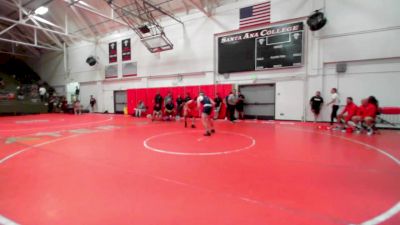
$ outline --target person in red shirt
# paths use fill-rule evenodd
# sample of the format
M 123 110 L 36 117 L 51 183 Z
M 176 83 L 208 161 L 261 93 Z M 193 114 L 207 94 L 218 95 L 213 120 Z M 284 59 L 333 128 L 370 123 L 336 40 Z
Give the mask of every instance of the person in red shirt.
M 373 96 L 370 96 L 368 99 L 368 105 L 367 105 L 365 114 L 364 119 L 365 124 L 367 128 L 367 133 L 368 135 L 372 135 L 374 131 L 373 132 L 373 127 L 374 127 L 377 114 L 378 114 L 379 106 L 377 99 Z
M 196 99 L 190 99 L 192 100 L 188 100 L 185 104 L 184 102 L 184 107 L 183 109 L 184 113 L 184 117 L 185 127 L 187 127 L 187 120 L 188 118 L 192 118 L 192 121 L 191 128 L 195 128 L 195 114 L 197 106 L 197 102 Z
M 354 104 L 352 97 L 347 97 L 347 103 L 345 107 L 341 113 L 337 116 L 338 126 L 338 128 L 342 128 L 343 129 L 353 117 L 354 116 L 356 115 L 358 108 L 356 104 Z
M 357 131 L 361 131 L 362 125 L 361 123 L 364 121 L 365 116 L 368 104 L 368 99 L 362 99 L 361 104 L 358 108 L 356 113 L 357 114 L 352 117 L 351 121 L 348 122 L 349 126 L 356 129 Z

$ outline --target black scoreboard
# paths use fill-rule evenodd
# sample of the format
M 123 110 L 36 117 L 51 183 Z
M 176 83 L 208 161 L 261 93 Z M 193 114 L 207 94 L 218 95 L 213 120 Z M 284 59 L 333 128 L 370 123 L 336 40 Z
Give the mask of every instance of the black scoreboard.
M 264 29 L 220 37 L 218 39 L 218 73 L 220 74 L 238 72 L 263 70 L 276 68 L 297 67 L 303 65 L 303 60 L 304 22 L 295 22 L 297 23 L 286 24 L 268 27 Z

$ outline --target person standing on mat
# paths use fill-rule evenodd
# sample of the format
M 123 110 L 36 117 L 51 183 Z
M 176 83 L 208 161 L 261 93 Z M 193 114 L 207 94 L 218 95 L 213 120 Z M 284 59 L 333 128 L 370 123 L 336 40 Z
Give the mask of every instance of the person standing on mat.
M 45 102 L 45 100 L 46 92 L 47 92 L 45 87 L 43 86 L 42 85 L 39 89 L 39 93 L 41 102 Z
M 183 110 L 184 112 L 184 117 L 185 129 L 187 126 L 187 122 L 188 118 L 191 118 L 192 120 L 191 128 L 196 128 L 195 123 L 195 115 L 194 115 L 197 105 L 197 104 L 196 100 L 190 100 L 185 103 L 184 102 L 184 106 Z
M 222 100 L 219 94 L 220 93 L 217 93 L 214 99 L 215 105 L 214 116 L 214 120 L 217 120 L 219 117 L 220 110 L 222 105 Z
M 234 93 L 236 92 L 235 88 L 227 97 L 226 99 L 228 111 L 229 120 L 233 123 L 236 119 L 234 114 L 235 114 L 236 97 Z
M 163 98 L 158 90 L 154 98 L 154 102 L 155 106 L 157 104 L 159 104 L 161 107 L 163 103 Z
M 238 118 L 241 120 L 245 119 L 244 118 L 244 104 L 245 96 L 239 92 L 238 91 L 238 96 L 235 107 L 236 107 L 236 111 L 238 112 Z
M 199 98 L 198 96 L 197 103 L 197 107 L 200 109 L 202 106 L 201 116 L 202 122 L 205 129 L 205 133 L 204 136 L 211 136 L 212 133 L 215 133 L 215 128 L 214 130 L 213 122 L 210 115 L 211 115 L 212 109 L 215 104 L 215 102 L 207 96 L 203 93 L 205 92 L 200 91 Z
M 76 100 L 79 100 L 80 90 L 78 86 L 76 86 L 75 92 Z
M 334 121 L 337 117 L 337 113 L 339 108 L 340 98 L 339 100 L 339 95 L 336 88 L 332 88 L 331 91 L 331 100 L 327 105 L 327 106 L 332 105 L 331 120 L 330 124 L 333 125 Z
M 182 113 L 184 105 L 184 99 L 180 96 L 182 95 L 178 95 L 177 99 L 176 100 L 176 114 L 177 118 L 181 117 L 182 115 Z
M 90 98 L 90 102 L 91 112 L 93 113 L 95 108 L 96 102 L 97 102 L 93 95 L 91 95 Z
M 317 91 L 315 95 L 310 100 L 310 102 L 311 110 L 314 115 L 314 123 L 317 122 L 320 112 L 322 106 L 324 101 L 321 95 L 320 91 Z

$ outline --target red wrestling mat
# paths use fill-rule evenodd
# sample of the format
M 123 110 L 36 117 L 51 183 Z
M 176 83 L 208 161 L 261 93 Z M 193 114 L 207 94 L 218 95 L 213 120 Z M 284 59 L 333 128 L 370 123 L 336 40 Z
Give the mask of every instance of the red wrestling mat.
M 202 137 L 201 123 L 197 121 L 197 129 L 183 128 L 183 122 L 151 122 L 146 119 L 135 119 L 131 117 L 107 115 L 86 115 L 78 116 L 56 114 L 0 118 L 0 224 L 47 225 L 94 224 L 161 224 L 165 225 L 192 224 L 257 224 L 299 225 L 304 224 L 371 224 L 400 224 L 400 160 L 400 132 L 383 130 L 380 135 L 371 136 L 339 133 L 318 129 L 318 125 L 286 122 L 268 122 L 247 121 L 233 124 L 225 121 L 217 121 L 216 126 L 217 133 L 211 137 Z

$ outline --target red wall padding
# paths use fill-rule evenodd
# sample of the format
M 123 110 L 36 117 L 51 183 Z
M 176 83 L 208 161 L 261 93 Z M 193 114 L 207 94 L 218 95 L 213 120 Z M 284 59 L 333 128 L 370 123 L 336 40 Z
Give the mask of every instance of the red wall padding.
M 203 91 L 206 95 L 213 99 L 215 98 L 216 93 L 219 93 L 222 99 L 226 97 L 232 89 L 232 84 L 227 84 L 225 85 L 207 85 L 197 86 L 175 87 L 152 88 L 138 89 L 131 89 L 127 90 L 127 101 L 128 113 L 132 115 L 134 113 L 134 109 L 137 105 L 140 100 L 144 101 L 147 108 L 146 113 L 152 113 L 154 104 L 154 98 L 157 92 L 160 92 L 164 99 L 168 92 L 172 92 L 175 106 L 176 104 L 176 100 L 179 94 L 184 98 L 186 97 L 186 93 L 189 93 L 192 98 L 198 97 L 200 90 Z M 220 114 L 220 118 L 224 118 L 226 109 L 225 105 L 223 104 Z
M 128 114 L 132 115 L 134 112 L 134 108 L 135 108 L 137 104 L 136 100 L 136 96 L 137 90 L 133 89 L 129 89 L 131 90 L 127 90 L 127 104 Z

